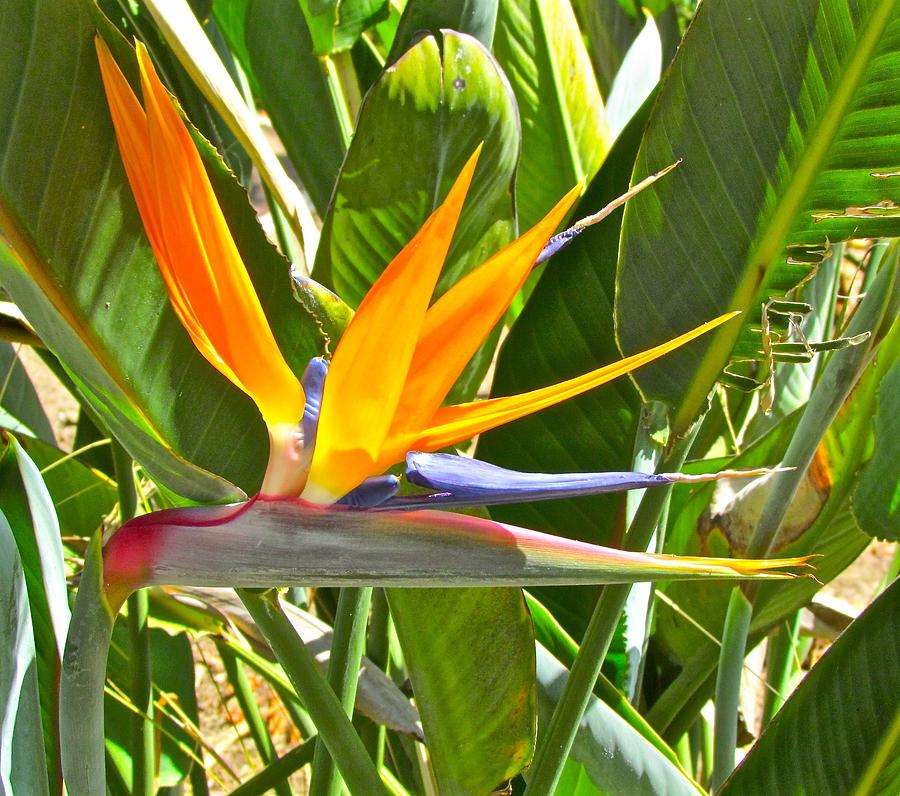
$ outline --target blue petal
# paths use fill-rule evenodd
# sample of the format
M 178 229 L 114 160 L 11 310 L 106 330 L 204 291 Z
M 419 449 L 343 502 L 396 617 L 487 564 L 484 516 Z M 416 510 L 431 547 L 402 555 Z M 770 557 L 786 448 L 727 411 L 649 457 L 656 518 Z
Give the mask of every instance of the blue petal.
M 536 261 L 535 265 L 540 265 L 567 246 L 580 234 L 584 231 L 584 228 L 572 227 L 561 232 L 551 237 L 540 253 Z
M 393 475 L 387 474 L 369 478 L 338 500 L 336 504 L 347 506 L 356 509 L 362 509 L 376 507 L 393 497 L 399 489 L 400 479 Z
M 549 474 L 512 471 L 465 457 L 447 454 L 431 454 L 414 452 L 407 455 L 407 479 L 414 484 L 436 490 L 436 494 L 394 498 L 378 507 L 388 509 L 425 508 L 431 506 L 474 506 L 535 501 L 605 493 L 670 484 L 676 480 L 669 476 L 627 472 Z
M 301 381 L 305 394 L 305 405 L 301 425 L 303 435 L 304 447 L 307 451 L 311 452 L 314 446 L 324 387 L 325 380 L 328 370 L 328 361 L 321 357 L 317 357 L 310 360 L 305 370 Z

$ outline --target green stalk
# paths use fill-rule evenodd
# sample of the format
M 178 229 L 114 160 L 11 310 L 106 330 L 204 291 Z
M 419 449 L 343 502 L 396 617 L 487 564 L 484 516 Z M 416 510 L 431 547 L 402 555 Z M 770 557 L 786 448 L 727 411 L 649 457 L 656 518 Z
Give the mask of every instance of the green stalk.
M 131 682 L 129 696 L 136 710 L 131 717 L 132 792 L 137 796 L 152 796 L 156 793 L 155 782 L 156 753 L 153 715 L 154 709 L 152 691 L 152 667 L 148 621 L 149 609 L 148 594 L 144 588 L 130 595 L 127 600 Z M 124 523 L 134 516 L 137 506 L 137 497 L 132 469 L 132 459 L 117 441 L 111 439 L 111 449 L 115 471 L 119 502 L 120 521 Z
M 127 598 L 131 682 L 129 696 L 137 711 L 131 715 L 132 727 L 132 791 L 137 796 L 153 796 L 155 792 L 155 733 L 153 720 L 152 671 L 150 656 L 150 640 L 148 624 L 148 601 L 146 589 L 140 589 Z
M 685 733 L 681 737 L 675 746 L 675 750 L 679 764 L 685 771 L 689 772 L 693 770 L 693 757 L 689 734 Z
M 328 669 L 328 681 L 339 700 L 346 715 L 352 718 L 357 688 L 361 661 L 365 647 L 368 615 L 373 589 L 369 587 L 345 588 L 340 590 Z M 321 744 L 317 747 L 313 762 L 309 796 L 338 796 L 341 788 L 341 778 L 325 745 Z
M 326 81 L 338 119 L 341 130 L 344 148 L 348 148 L 353 135 L 355 122 L 361 102 L 358 81 L 352 61 L 351 52 L 344 52 L 321 57 L 321 62 Z
M 565 686 L 563 693 L 539 742 L 528 780 L 524 796 L 543 796 L 554 793 L 583 715 L 613 637 L 618 619 L 624 607 L 631 584 L 613 584 L 604 587 L 596 605 Z M 661 487 L 647 491 L 636 512 L 623 544 L 625 550 L 646 550 L 666 504 L 671 487 Z M 693 437 L 690 435 L 674 446 L 662 463 L 661 470 L 665 472 L 676 472 L 683 463 Z
M 783 704 L 794 669 L 794 663 L 796 655 L 796 647 L 800 626 L 800 612 L 798 611 L 769 636 L 766 654 L 766 680 L 770 688 L 766 690 L 762 716 L 762 728 L 766 727 Z
M 782 462 L 782 466 L 795 468 L 790 471 L 776 474 L 773 488 L 760 515 L 746 552 L 746 558 L 765 558 L 769 556 L 775 539 L 792 500 L 812 460 L 821 439 L 865 368 L 871 351 L 871 344 L 848 347 L 834 352 L 812 394 Z M 845 336 L 852 336 L 869 331 L 875 334 L 890 303 L 896 277 L 899 250 L 895 246 L 893 262 L 880 269 L 879 274 L 855 313 Z M 879 363 L 880 368 L 892 359 L 892 350 L 883 350 Z M 886 339 L 884 349 L 895 349 L 897 334 L 893 334 L 894 345 L 888 347 Z M 870 383 L 872 391 L 877 389 L 877 383 Z M 747 590 L 751 597 L 755 588 Z
M 247 723 L 251 736 L 264 765 L 269 765 L 279 759 L 242 664 L 228 647 L 222 643 L 217 643 L 217 649 L 226 674 L 233 687 L 235 697 Z M 293 791 L 285 779 L 271 786 L 278 796 L 292 796 Z
M 284 782 L 294 773 L 312 761 L 317 739 L 313 738 L 303 744 L 294 748 L 267 766 L 257 774 L 234 790 L 230 792 L 229 796 L 262 796 L 270 790 L 278 788 L 278 783 Z
M 391 619 L 384 589 L 378 589 L 373 592 L 372 599 L 371 617 L 368 628 L 366 646 L 366 653 L 369 659 L 390 677 L 390 625 Z M 384 763 L 386 732 L 385 727 L 365 720 L 360 728 L 360 735 L 377 768 L 381 768 Z
M 699 720 L 700 728 L 700 749 L 702 773 L 702 778 L 701 782 L 708 785 L 711 778 L 711 774 L 713 766 L 714 742 L 711 724 L 702 715 Z
M 314 721 L 322 741 L 327 747 L 349 789 L 354 793 L 375 796 L 388 794 L 379 775 L 346 714 L 343 706 L 320 672 L 313 656 L 299 637 L 278 604 L 276 595 L 272 592 L 261 593 L 241 589 L 238 594 L 280 662 Z
M 711 783 L 713 790 L 717 790 L 734 769 L 737 738 L 737 717 L 739 705 L 741 678 L 745 653 L 746 641 L 752 614 L 752 607 L 740 587 L 735 587 L 731 593 L 721 647 L 715 697 L 716 710 L 713 767 Z

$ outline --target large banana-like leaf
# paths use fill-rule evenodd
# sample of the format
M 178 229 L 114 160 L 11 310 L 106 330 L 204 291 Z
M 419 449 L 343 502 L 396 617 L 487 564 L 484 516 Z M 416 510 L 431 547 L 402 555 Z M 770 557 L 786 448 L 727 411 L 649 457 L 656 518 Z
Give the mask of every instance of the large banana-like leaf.
M 839 638 L 806 677 L 720 792 L 727 795 L 754 792 L 805 794 L 894 794 L 900 790 L 900 682 L 900 582 L 894 582 Z
M 317 279 L 336 291 L 354 307 L 391 259 L 408 242 L 443 196 L 473 151 L 483 140 L 484 148 L 438 288 L 438 294 L 510 240 L 515 230 L 512 197 L 512 177 L 520 149 L 514 97 L 490 53 L 474 38 L 446 30 L 440 45 L 432 35 L 424 38 L 387 69 L 366 96 L 321 236 L 314 273 Z
M 500 0 L 494 44 L 494 52 L 515 91 L 522 128 L 522 159 L 517 173 L 516 188 L 518 220 L 524 230 L 544 216 L 565 193 L 581 180 L 591 180 L 604 158 L 611 142 L 602 98 L 575 16 L 567 0 Z
M 894 183 L 900 137 L 896 122 L 900 107 L 895 75 L 900 71 L 900 5 L 894 0 L 752 3 L 741 0 L 707 0 L 700 7 L 664 83 L 638 157 L 635 181 L 681 158 L 685 162 L 654 192 L 642 193 L 627 207 L 623 226 L 616 310 L 620 343 L 625 352 L 637 351 L 660 334 L 666 338 L 729 309 L 745 310 L 744 323 L 726 324 L 697 346 L 681 351 L 635 374 L 645 396 L 661 399 L 675 407 L 674 428 L 682 433 L 699 413 L 710 389 L 729 360 L 759 357 L 758 309 L 767 296 L 784 292 L 810 273 L 811 264 L 822 257 L 826 242 L 861 236 L 900 235 Z
M 490 589 L 389 589 L 388 598 L 409 673 L 441 795 L 487 793 L 517 774 L 529 761 L 533 752 L 536 715 L 533 630 L 523 596 L 519 589 L 496 588 Z
M 117 150 L 96 63 L 93 39 L 98 20 L 80 0 L 13 0 L 0 10 L 0 161 L 0 231 L 7 244 L 0 249 L 0 279 L 46 343 L 56 353 L 91 406 L 134 457 L 158 480 L 181 494 L 200 499 L 220 499 L 238 494 L 232 483 L 249 492 L 258 486 L 266 458 L 265 430 L 254 406 L 201 358 L 174 315 L 142 229 Z M 317 325 L 292 301 L 287 265 L 267 242 L 238 184 L 209 149 L 204 152 L 225 213 L 288 362 L 299 372 L 320 347 Z M 128 46 L 107 30 L 119 57 L 127 60 Z

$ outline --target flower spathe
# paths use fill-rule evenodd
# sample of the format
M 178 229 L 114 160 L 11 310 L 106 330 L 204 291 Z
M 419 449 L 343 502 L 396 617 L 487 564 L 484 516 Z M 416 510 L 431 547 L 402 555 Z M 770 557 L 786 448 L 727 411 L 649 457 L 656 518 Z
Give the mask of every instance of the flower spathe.
M 138 42 L 137 56 L 144 102 L 142 107 L 100 38 L 96 47 L 120 149 L 143 222 L 177 314 L 203 356 L 256 402 L 270 430 L 270 459 L 263 487 L 265 496 L 301 496 L 309 502 L 330 505 L 414 451 L 433 452 L 574 396 L 624 374 L 697 337 L 735 314 L 724 315 L 668 342 L 564 382 L 522 394 L 444 407 L 446 394 L 523 285 L 547 241 L 560 224 L 581 191 L 577 185 L 539 222 L 431 302 L 478 160 L 480 148 L 469 159 L 442 202 L 374 283 L 341 337 L 331 361 L 307 369 L 306 392 L 282 356 L 184 122 L 155 71 L 145 48 Z M 377 486 L 387 496 L 390 482 Z

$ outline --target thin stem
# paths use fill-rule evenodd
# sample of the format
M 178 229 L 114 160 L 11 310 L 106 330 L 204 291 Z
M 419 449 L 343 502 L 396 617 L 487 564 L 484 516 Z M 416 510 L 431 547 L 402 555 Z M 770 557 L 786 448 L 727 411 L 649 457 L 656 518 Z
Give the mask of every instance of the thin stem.
M 153 796 L 155 792 L 155 768 L 156 762 L 155 733 L 153 717 L 154 707 L 152 693 L 152 666 L 149 629 L 148 624 L 149 606 L 147 590 L 141 589 L 130 595 L 127 600 L 128 616 L 127 621 L 130 650 L 130 699 L 138 711 L 132 715 L 131 745 L 132 767 L 132 792 L 138 796 Z M 132 469 L 132 459 L 118 442 L 112 441 L 112 453 L 118 492 L 120 520 L 124 523 L 134 516 L 137 506 L 137 496 Z
M 148 600 L 146 590 L 142 589 L 129 596 L 127 600 L 131 679 L 129 697 L 138 710 L 132 717 L 132 792 L 138 796 L 153 796 L 155 792 L 154 782 L 155 768 L 155 741 L 153 717 L 152 682 L 152 669 L 150 657 L 150 642 L 148 624 Z
M 272 592 L 259 593 L 248 590 L 238 590 L 238 594 L 280 662 L 314 721 L 322 741 L 327 747 L 349 789 L 354 793 L 375 796 L 388 794 L 379 775 L 347 716 L 341 703 L 320 672 L 313 656 L 299 637 L 278 603 L 277 598 Z
M 383 589 L 378 589 L 373 592 L 372 598 L 371 617 L 368 628 L 366 647 L 366 654 L 373 663 L 390 677 L 390 627 L 391 619 L 386 596 Z M 386 731 L 385 727 L 370 721 L 363 721 L 361 729 L 361 736 L 376 766 L 380 769 L 384 764 Z
M 571 749 L 575 736 L 607 652 L 630 589 L 630 584 L 605 585 L 598 600 L 578 653 L 572 667 L 561 698 L 539 743 L 525 791 L 526 796 L 541 796 L 554 793 L 566 759 Z M 668 499 L 670 486 L 647 491 L 638 509 L 624 540 L 623 548 L 629 550 L 646 550 Z M 689 435 L 675 446 L 662 463 L 661 470 L 665 472 L 676 472 L 681 467 L 693 437 Z
M 352 717 L 362 656 L 365 647 L 367 619 L 372 595 L 372 587 L 341 589 L 338 603 L 329 663 L 328 680 L 348 717 Z M 341 788 L 341 779 L 326 748 L 323 743 L 317 749 L 313 761 L 310 796 L 338 796 Z
M 715 697 L 715 731 L 713 769 L 711 782 L 713 790 L 717 790 L 734 769 L 737 738 L 737 719 L 739 706 L 741 678 L 747 638 L 753 608 L 740 588 L 736 586 L 732 591 L 727 611 L 720 655 Z
M 262 796 L 269 791 L 278 787 L 278 783 L 283 782 L 294 773 L 312 761 L 317 739 L 313 738 L 303 744 L 292 749 L 234 790 L 230 792 L 229 796 Z
M 233 688 L 235 697 L 245 719 L 252 738 L 262 761 L 267 766 L 279 759 L 256 700 L 254 693 L 242 664 L 226 644 L 218 643 L 217 649 L 226 674 Z M 278 796 L 291 796 L 293 792 L 289 784 L 285 779 L 270 786 Z
M 796 655 L 796 645 L 799 633 L 801 613 L 798 611 L 785 622 L 780 625 L 774 633 L 769 636 L 766 654 L 766 680 L 770 687 L 766 691 L 761 721 L 763 729 L 768 725 L 783 703 L 793 674 Z

